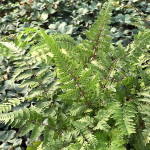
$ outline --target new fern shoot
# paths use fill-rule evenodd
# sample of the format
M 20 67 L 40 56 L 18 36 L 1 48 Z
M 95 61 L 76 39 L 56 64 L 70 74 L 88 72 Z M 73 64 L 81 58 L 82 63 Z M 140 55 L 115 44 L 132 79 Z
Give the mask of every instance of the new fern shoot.
M 37 149 L 48 150 L 126 150 L 128 143 L 135 148 L 141 150 L 150 149 L 149 139 L 150 141 L 150 93 L 150 67 L 148 62 L 150 55 L 148 52 L 148 47 L 150 44 L 150 30 L 140 32 L 134 37 L 134 41 L 126 47 L 121 44 L 116 48 L 111 44 L 110 27 L 109 25 L 111 17 L 112 0 L 104 4 L 95 23 L 89 29 L 86 33 L 87 40 L 83 40 L 79 46 L 74 39 L 68 35 L 59 34 L 49 35 L 42 29 L 38 30 L 34 29 L 26 29 L 19 34 L 13 43 L 1 41 L 0 43 L 9 49 L 7 52 L 15 66 L 15 71 L 12 78 L 12 84 L 15 82 L 21 82 L 21 87 L 26 87 L 30 93 L 23 97 L 9 99 L 0 106 L 0 121 L 6 123 L 12 127 L 19 128 L 23 127 L 19 136 L 23 136 L 31 131 L 30 144 L 40 136 L 44 137 L 42 141 L 38 142 Z M 13 107 L 25 101 L 32 101 L 36 99 L 36 103 L 29 108 L 24 108 L 17 111 L 11 111 Z M 22 35 L 28 35 L 24 41 L 21 40 Z M 5 55 L 2 46 L 1 53 Z M 26 48 L 31 47 L 28 52 Z M 36 39 L 39 44 L 35 44 Z M 31 149 L 32 145 L 27 148 Z M 124 90 L 121 89 L 123 85 Z M 120 82 L 120 76 L 122 79 Z

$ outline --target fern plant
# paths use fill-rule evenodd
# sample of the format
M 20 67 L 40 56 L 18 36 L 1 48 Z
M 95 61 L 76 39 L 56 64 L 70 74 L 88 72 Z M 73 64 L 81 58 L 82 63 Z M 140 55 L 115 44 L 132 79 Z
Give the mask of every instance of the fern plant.
M 19 36 L 15 39 L 14 43 L 1 41 L 1 44 L 9 49 L 10 56 L 16 67 L 15 72 L 12 78 L 12 84 L 15 82 L 21 82 L 21 87 L 27 87 L 30 93 L 24 97 L 9 99 L 0 106 L 0 121 L 6 123 L 12 127 L 21 128 L 20 136 L 23 136 L 32 130 L 30 141 L 31 145 L 41 134 L 44 139 L 28 147 L 28 149 L 37 148 L 37 149 L 54 150 L 126 150 L 128 143 L 133 147 L 137 149 L 149 149 L 150 129 L 150 115 L 149 111 L 150 107 L 149 94 L 150 90 L 149 59 L 150 31 L 140 32 L 134 38 L 134 42 L 124 48 L 120 43 L 116 49 L 110 42 L 111 41 L 109 21 L 111 17 L 111 8 L 112 0 L 104 4 L 99 16 L 90 29 L 86 32 L 87 40 L 82 40 L 82 44 L 76 44 L 76 41 L 68 35 L 55 34 L 53 35 L 47 35 L 40 27 L 40 30 L 32 29 L 27 29 L 21 32 Z M 27 31 L 40 36 L 38 44 L 34 44 L 30 37 L 22 42 L 21 37 Z M 28 108 L 25 107 L 17 111 L 11 112 L 12 106 L 14 107 L 24 101 L 33 101 L 37 101 Z M 31 47 L 30 51 L 26 51 L 29 44 Z

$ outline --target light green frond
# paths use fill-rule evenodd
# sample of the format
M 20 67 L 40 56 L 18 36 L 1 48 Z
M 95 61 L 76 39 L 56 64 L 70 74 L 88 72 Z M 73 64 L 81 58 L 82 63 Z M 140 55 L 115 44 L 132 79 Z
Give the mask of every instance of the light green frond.
M 23 124 L 26 122 L 19 123 L 21 122 L 21 118 L 25 120 L 29 117 L 29 110 L 26 108 L 24 108 L 22 112 L 21 108 L 19 111 L 16 111 L 0 115 L 0 121 L 4 123 L 8 123 L 9 125 L 12 124 L 12 127 L 17 126 L 19 126 L 19 124 Z
M 123 137 L 119 130 L 117 129 L 112 129 L 110 132 L 110 137 L 111 141 L 110 139 L 110 144 L 109 148 L 112 150 L 126 150 L 125 146 L 124 145 L 126 142 Z
M 85 103 L 78 102 L 74 102 L 72 107 L 70 111 L 72 116 L 77 116 L 81 114 L 87 110 L 88 108 L 88 106 L 86 105 L 82 105 Z
M 145 93 L 143 92 L 140 94 L 147 97 L 137 99 L 140 101 L 147 102 L 149 103 L 146 104 L 142 104 L 138 107 L 139 111 L 143 114 L 143 118 L 145 126 L 145 128 L 142 133 L 143 135 L 143 139 L 145 144 L 149 143 L 150 139 L 150 117 L 149 108 L 150 110 L 149 102 L 149 98 L 145 98 L 148 97 L 149 97 L 149 91 L 146 95 L 146 91 Z
M 1 43 L 0 44 L 0 54 L 6 57 L 10 57 L 11 56 L 11 52 L 10 52 L 9 48 L 8 48 Z
M 4 103 L 0 105 L 0 109 L 1 113 L 3 111 L 5 113 L 6 113 L 11 110 L 12 106 L 14 106 L 14 107 L 20 104 L 20 103 L 25 101 L 27 99 L 23 98 L 11 98 L 13 99 L 9 99 L 7 103 Z
M 20 48 L 15 46 L 15 44 L 11 42 L 0 42 L 2 44 L 12 51 L 13 52 L 15 53 L 17 50 L 22 56 L 25 52 L 25 50 L 23 50 Z
M 111 115 L 111 111 L 109 110 L 101 110 L 103 109 L 99 110 L 96 116 L 95 115 L 95 119 L 98 121 L 97 125 L 92 129 L 94 130 L 98 130 L 98 129 L 108 132 L 110 128 L 110 127 L 107 122 L 109 119 Z
M 130 136 L 132 133 L 136 133 L 135 130 L 135 124 L 133 120 L 134 116 L 135 118 L 136 111 L 134 109 L 134 105 L 132 103 L 128 102 L 125 103 L 123 107 L 121 107 L 121 103 L 117 102 L 114 102 L 113 105 L 114 109 L 115 108 L 113 112 L 112 119 L 113 117 L 116 121 L 116 124 L 120 130 L 122 134 Z

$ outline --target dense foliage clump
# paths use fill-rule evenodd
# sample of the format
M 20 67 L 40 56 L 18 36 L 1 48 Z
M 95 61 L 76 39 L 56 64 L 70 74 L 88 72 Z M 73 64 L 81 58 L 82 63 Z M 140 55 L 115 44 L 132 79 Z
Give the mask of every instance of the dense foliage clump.
M 134 37 L 134 41 L 125 48 L 120 42 L 117 47 L 113 45 L 109 26 L 112 13 L 112 6 L 113 2 L 111 0 L 104 4 L 95 23 L 85 32 L 87 39 L 82 40 L 80 45 L 70 35 L 60 34 L 48 35 L 43 29 L 27 28 L 19 33 L 14 42 L 2 41 L 0 42 L 2 46 L 1 53 L 5 56 L 10 57 L 10 61 L 14 63 L 15 70 L 10 83 L 13 87 L 16 82 L 21 83 L 20 87 L 24 88 L 25 91 L 28 91 L 21 96 L 17 95 L 13 98 L 9 98 L 2 103 L 0 109 L 0 119 L 2 123 L 6 123 L 12 127 L 22 129 L 18 136 L 23 136 L 31 131 L 30 144 L 33 144 L 26 149 L 50 149 L 55 150 L 62 149 L 62 150 L 105 149 L 126 150 L 129 144 L 130 148 L 141 149 L 149 149 L 149 132 L 150 128 L 149 119 L 149 88 L 150 84 L 149 67 L 149 60 L 150 30 L 138 20 L 134 24 L 140 27 L 141 31 Z M 12 111 L 12 109 L 27 101 L 32 102 L 31 105 Z M 22 35 L 29 35 L 23 40 Z M 34 142 L 39 136 L 40 138 L 38 141 Z

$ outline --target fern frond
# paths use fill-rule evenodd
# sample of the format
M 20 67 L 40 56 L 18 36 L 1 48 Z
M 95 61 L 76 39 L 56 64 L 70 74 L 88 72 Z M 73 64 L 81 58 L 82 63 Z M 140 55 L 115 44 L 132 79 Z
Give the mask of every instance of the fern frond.
M 36 45 L 31 48 L 29 52 L 33 58 L 34 58 L 38 61 L 45 60 L 43 61 L 49 64 L 52 62 L 53 55 L 50 51 L 49 47 L 48 46 L 44 41 L 39 42 L 37 45 Z
M 98 124 L 92 129 L 94 130 L 98 130 L 98 129 L 108 132 L 110 128 L 110 127 L 107 123 L 107 122 L 109 119 L 111 115 L 111 112 L 107 110 L 99 110 L 97 116 L 96 114 L 95 118 L 98 122 Z
M 95 46 L 91 49 L 94 50 L 94 55 L 92 56 L 92 60 L 94 60 L 96 55 L 97 55 L 97 52 L 100 57 L 100 53 L 101 54 L 105 51 L 107 50 L 104 48 L 108 48 L 108 46 L 111 40 L 109 28 L 108 24 L 110 23 L 109 20 L 111 17 L 111 3 L 110 2 L 106 3 L 103 7 L 103 8 L 99 14 L 99 15 L 97 19 L 99 20 L 96 20 L 94 25 L 91 26 L 93 27 L 88 29 L 91 31 L 86 31 L 86 35 L 88 39 L 92 41 L 91 43 L 95 43 L 90 45 Z M 84 41 L 83 44 L 85 43 Z M 85 44 L 84 46 L 86 46 Z M 88 48 L 87 46 L 86 48 Z
M 146 31 L 148 27 L 148 26 L 141 17 L 137 16 L 136 16 L 133 14 L 131 14 L 131 18 L 134 19 L 134 22 L 131 22 L 131 24 L 137 27 L 139 27 L 137 28 L 143 31 Z
M 69 57 L 71 57 L 73 59 L 77 58 L 78 53 L 77 55 L 76 51 L 76 47 L 77 43 L 76 42 L 71 36 L 62 34 L 55 34 L 52 36 L 56 43 L 59 47 L 59 48 L 64 49 L 67 51 Z
M 87 117 L 83 117 L 83 118 L 74 122 L 73 123 L 74 127 L 78 130 L 83 134 L 84 139 L 86 139 L 83 143 L 84 148 L 89 148 L 90 146 L 90 145 L 94 147 L 95 149 L 95 145 L 96 146 L 98 142 L 95 136 L 96 135 L 94 135 L 89 131 L 90 130 L 88 129 L 93 127 L 94 119 L 89 117 L 88 115 Z
M 143 139 L 145 144 L 149 143 L 150 139 L 150 122 L 149 124 L 150 116 L 149 110 L 150 108 L 150 99 L 149 101 L 150 93 L 149 95 L 150 91 L 149 88 L 146 88 L 145 90 L 138 93 L 138 96 L 141 98 L 136 99 L 140 102 L 142 102 L 142 104 L 140 104 L 138 108 L 139 112 L 141 112 L 141 113 L 143 116 L 144 123 L 145 125 L 145 130 L 144 128 L 142 135 L 143 133 Z
M 6 113 L 11 110 L 12 106 L 14 106 L 14 107 L 20 104 L 20 103 L 25 101 L 27 99 L 23 98 L 11 98 L 13 99 L 9 99 L 8 102 L 4 103 L 0 105 L 0 114 L 2 112 Z
M 25 126 L 22 130 L 20 134 L 20 136 L 22 136 L 26 134 L 33 129 L 34 125 L 34 124 L 29 121 L 27 121 Z
M 86 97 L 86 93 L 83 92 L 81 87 L 85 87 L 86 82 L 85 81 L 89 82 L 89 80 L 87 80 L 90 75 L 90 70 L 85 71 L 83 74 L 83 75 L 77 77 L 73 75 L 78 75 L 74 73 L 76 72 L 76 68 L 78 68 L 78 65 L 76 61 L 71 60 L 63 53 L 62 52 L 56 44 L 54 40 L 50 36 L 46 35 L 44 31 L 41 28 L 41 33 L 42 33 L 45 40 L 50 47 L 53 54 L 54 55 L 54 59 L 56 63 L 58 70 L 58 77 L 61 78 L 60 83 L 61 81 L 64 85 L 64 88 L 67 89 L 68 89 L 66 94 L 61 95 L 62 98 L 67 99 L 71 98 L 72 99 L 76 99 L 82 95 L 82 97 L 90 107 L 93 107 L 89 103 Z M 77 69 L 77 74 L 78 72 L 82 72 L 84 71 L 78 70 Z M 93 82 L 93 86 L 92 86 L 94 89 L 95 82 Z M 80 68 L 83 68 L 80 63 Z M 72 86 L 72 87 L 70 86 L 71 84 Z M 63 89 L 63 86 L 62 87 Z
M 35 124 L 32 131 L 31 136 L 30 143 L 31 143 L 35 140 L 40 136 L 43 129 L 42 130 L 43 127 L 36 124 Z
M 70 110 L 71 115 L 73 116 L 77 116 L 81 114 L 87 110 L 88 108 L 89 107 L 85 104 L 81 102 L 74 102 L 71 109 Z
M 124 145 L 126 142 L 123 137 L 119 130 L 117 129 L 112 129 L 110 132 L 110 139 L 111 139 L 109 148 L 111 149 L 122 150 L 126 150 L 125 146 Z
M 47 66 L 48 65 L 41 66 L 41 61 L 37 61 L 33 58 L 28 55 L 23 55 L 25 54 L 25 50 L 22 50 L 22 48 L 17 47 L 13 44 L 6 42 L 2 42 L 2 44 L 9 48 L 12 53 L 13 60 L 15 60 L 15 64 L 17 68 L 18 66 L 20 67 L 16 69 L 13 76 L 12 81 L 13 83 L 16 79 L 16 81 L 23 80 L 21 87 L 27 86 L 28 87 L 32 90 L 30 90 L 30 95 L 27 97 L 30 98 L 40 95 L 38 96 L 43 95 L 43 92 L 47 93 L 48 91 L 45 89 L 43 87 L 44 84 L 48 82 L 46 81 L 52 80 L 52 76 L 53 76 L 49 68 L 51 67 Z M 21 46 L 25 48 L 27 46 L 27 42 L 23 42 L 25 43 Z
M 44 134 L 45 132 L 44 137 L 44 141 L 42 145 L 42 146 L 45 150 L 50 148 L 51 149 L 58 149 L 62 147 L 63 147 L 63 143 L 62 139 L 58 137 L 56 140 L 53 139 L 54 135 L 54 131 L 52 130 L 50 130 L 49 126 L 45 126 L 44 129 Z
M 48 65 L 52 63 L 53 61 L 53 54 L 52 54 L 48 45 L 48 44 L 43 41 L 40 42 L 36 45 L 31 48 L 29 53 L 30 53 L 32 57 L 33 57 L 38 61 L 42 61 L 42 60 L 48 64 Z M 64 49 L 67 50 L 68 56 L 72 58 L 76 58 L 77 53 L 76 52 L 76 43 L 74 39 L 68 35 L 54 34 L 52 37 L 55 41 L 57 45 L 60 49 Z
M 113 112 L 112 119 L 113 117 L 116 121 L 116 124 L 120 130 L 123 135 L 128 135 L 129 137 L 132 133 L 136 133 L 135 130 L 135 124 L 133 120 L 133 117 L 134 119 L 136 113 L 137 113 L 135 109 L 134 111 L 134 105 L 132 103 L 128 102 L 126 102 L 122 108 L 121 103 L 117 102 L 114 102 L 113 105 L 114 109 L 115 108 Z
M 21 108 L 19 111 L 9 112 L 11 113 L 2 114 L 0 117 L 0 121 L 6 124 L 7 122 L 9 126 L 11 124 L 13 123 L 13 126 L 17 125 L 15 126 L 21 126 L 18 124 L 22 124 L 26 123 L 23 121 L 22 123 L 19 117 L 23 118 L 25 120 L 29 117 L 28 112 L 29 114 L 29 110 L 26 108 L 24 108 L 22 112 Z

